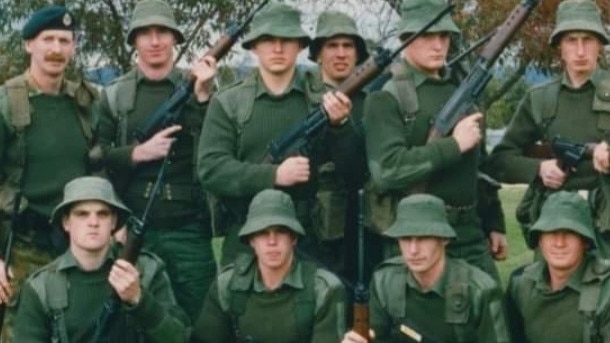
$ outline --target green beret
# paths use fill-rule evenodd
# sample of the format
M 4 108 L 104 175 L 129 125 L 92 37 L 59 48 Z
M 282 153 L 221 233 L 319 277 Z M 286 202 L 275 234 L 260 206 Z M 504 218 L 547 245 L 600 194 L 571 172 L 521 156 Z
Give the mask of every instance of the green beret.
M 36 12 L 34 12 L 28 21 L 24 26 L 22 30 L 22 38 L 25 40 L 34 39 L 42 30 L 64 30 L 73 31 L 76 25 L 76 21 L 74 17 L 65 7 L 57 5 L 52 5 L 44 8 Z

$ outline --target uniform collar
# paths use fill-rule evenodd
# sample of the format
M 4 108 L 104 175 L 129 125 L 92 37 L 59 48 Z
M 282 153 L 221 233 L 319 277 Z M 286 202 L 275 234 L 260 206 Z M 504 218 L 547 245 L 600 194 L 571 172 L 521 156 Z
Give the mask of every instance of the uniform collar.
M 179 68 L 174 67 L 167 76 L 162 79 L 158 80 L 151 80 L 146 77 L 143 72 L 141 72 L 139 68 L 136 68 L 136 82 L 138 85 L 141 81 L 146 80 L 152 82 L 159 82 L 167 80 L 171 82 L 174 86 L 177 86 L 182 79 L 183 73 Z
M 295 289 L 303 289 L 304 287 L 302 273 L 302 266 L 300 262 L 294 257 L 289 273 L 285 276 L 279 288 L 289 287 Z M 253 291 L 257 293 L 261 293 L 268 292 L 265 286 L 262 282 L 259 271 L 258 267 L 255 269 L 253 287 Z
M 592 74 L 586 82 L 580 87 L 577 89 L 582 89 L 590 84 L 591 84 L 595 87 L 599 87 L 598 86 L 603 77 L 602 73 L 598 67 Z M 562 72 L 561 85 L 569 89 L 575 89 L 572 85 L 566 71 Z
M 80 264 L 72 253 L 70 249 L 67 249 L 66 252 L 59 257 L 59 261 L 57 269 L 59 271 L 74 268 L 80 268 Z M 111 261 L 118 259 L 119 247 L 117 244 L 111 244 L 110 249 L 109 248 L 104 261 L 112 260 Z
M 436 294 L 442 298 L 444 298 L 444 292 L 447 282 L 447 278 L 448 278 L 447 274 L 448 267 L 450 263 L 450 259 L 446 257 L 445 263 L 445 267 L 442 273 L 437 282 L 433 284 L 431 288 L 427 290 L 423 290 L 415 278 L 410 270 L 408 271 L 406 279 L 407 281 L 407 287 L 408 287 L 422 294 L 431 293 L 431 292 Z
M 579 293 L 580 293 L 583 281 L 585 280 L 585 275 L 589 265 L 590 258 L 587 256 L 582 262 L 580 266 L 568 280 L 564 286 L 560 289 L 555 291 L 551 290 L 549 282 L 548 266 L 545 261 L 540 261 L 531 266 L 530 272 L 523 276 L 533 280 L 536 288 L 543 293 L 553 293 L 560 292 L 567 288 L 569 288 Z
M 289 94 L 293 91 L 297 91 L 301 93 L 305 93 L 306 87 L 306 79 L 303 72 L 300 71 L 299 68 L 296 68 L 295 73 L 291 82 L 287 89 L 283 93 L 279 95 L 274 94 L 270 93 L 268 89 L 265 85 L 257 69 L 255 76 L 256 84 L 256 90 L 255 94 L 257 99 L 266 94 L 270 97 L 275 98 L 281 97 L 287 94 Z
M 23 77 L 27 86 L 28 92 L 29 97 L 33 97 L 33 96 L 45 94 L 40 90 L 38 86 L 34 80 L 30 75 L 29 68 L 23 75 Z M 78 83 L 67 81 L 64 76 L 62 82 L 59 94 L 65 94 L 71 97 L 75 97 L 75 93 L 78 88 Z
M 443 67 L 443 68 L 440 72 L 441 78 L 439 79 L 430 77 L 430 76 L 422 72 L 416 68 L 403 58 L 402 60 L 401 60 L 406 71 L 411 77 L 413 81 L 416 88 L 423 84 L 423 83 L 427 81 L 444 83 L 449 81 L 449 74 L 447 68 Z

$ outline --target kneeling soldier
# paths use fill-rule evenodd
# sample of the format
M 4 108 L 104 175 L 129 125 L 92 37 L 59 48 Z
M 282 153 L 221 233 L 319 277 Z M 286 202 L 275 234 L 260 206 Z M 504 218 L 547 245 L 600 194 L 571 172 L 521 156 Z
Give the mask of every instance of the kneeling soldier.
M 542 207 L 540 216 L 529 232 L 528 243 L 539 247 L 543 259 L 513 273 L 507 291 L 507 306 L 511 332 L 515 342 L 533 343 L 560 342 L 610 342 L 610 313 L 608 305 L 610 301 L 610 262 L 596 257 L 589 251 L 596 246 L 591 210 L 586 200 L 576 193 L 563 191 L 549 195 Z
M 383 234 L 398 240 L 402 256 L 386 260 L 373 275 L 370 288 L 370 326 L 376 335 L 375 342 L 402 342 L 411 340 L 421 342 L 455 342 L 490 343 L 509 342 L 508 333 L 502 306 L 502 294 L 497 284 L 488 274 L 464 261 L 446 257 L 446 245 L 457 236 L 447 220 L 444 201 L 434 196 L 425 194 L 416 194 L 403 199 L 398 205 L 396 222 Z M 343 342 L 368 342 L 352 330 L 345 335 Z
M 142 253 L 136 266 L 118 258 L 120 247 L 112 243 L 112 232 L 123 225 L 130 212 L 116 196 L 110 183 L 104 179 L 96 177 L 81 177 L 71 181 L 64 187 L 64 199 L 52 212 L 52 222 L 63 227 L 69 236 L 70 244 L 68 251 L 36 272 L 28 279 L 20 296 L 15 323 L 15 342 L 90 342 L 94 333 L 96 322 L 106 299 L 115 291 L 123 302 L 119 319 L 108 334 L 109 342 L 185 342 L 187 338 L 187 328 L 188 318 L 176 304 L 162 261 L 150 253 Z
M 197 337 L 205 342 L 230 342 L 234 340 L 248 342 L 296 342 L 337 343 L 344 330 L 344 289 L 337 277 L 309 262 L 301 260 L 294 255 L 298 237 L 304 235 L 304 230 L 297 220 L 293 202 L 288 194 L 275 190 L 264 190 L 254 197 L 250 205 L 247 220 L 239 234 L 240 239 L 254 248 L 254 256 L 246 254 L 240 256 L 219 275 L 211 287 L 194 330 Z

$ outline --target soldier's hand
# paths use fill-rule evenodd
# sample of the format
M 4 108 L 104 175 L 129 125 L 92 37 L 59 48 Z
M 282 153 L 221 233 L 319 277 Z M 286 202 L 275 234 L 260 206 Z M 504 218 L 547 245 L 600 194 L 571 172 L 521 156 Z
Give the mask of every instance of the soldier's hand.
M 467 152 L 477 146 L 480 142 L 482 138 L 482 135 L 479 122 L 483 117 L 482 113 L 475 113 L 460 120 L 454 128 L 452 136 L 456 141 L 458 145 L 459 149 L 461 153 Z
M 118 295 L 121 300 L 131 305 L 137 305 L 141 298 L 141 290 L 138 270 L 133 265 L 126 261 L 118 258 L 111 269 L 108 279 L 109 282 Z
M 505 234 L 498 232 L 492 231 L 489 236 L 489 243 L 492 256 L 495 260 L 499 261 L 503 261 L 507 258 L 508 250 L 508 243 Z
M 278 167 L 276 171 L 275 181 L 275 185 L 280 186 L 290 186 L 308 181 L 310 176 L 310 170 L 309 159 L 301 156 L 290 157 L 283 161 Z
M 343 123 L 345 119 L 349 116 L 352 106 L 351 100 L 344 94 L 337 91 L 324 93 L 323 100 L 323 105 L 328 115 L 331 125 L 339 125 Z
M 341 343 L 366 343 L 373 342 L 374 340 L 375 335 L 373 329 L 369 330 L 369 334 L 371 339 L 367 341 L 367 339 L 361 336 L 353 330 L 348 332 L 345 334 Z
M 217 68 L 216 59 L 211 56 L 205 56 L 195 63 L 194 63 L 191 69 L 191 73 L 195 78 L 194 89 L 194 93 L 198 101 L 201 102 L 207 101 L 211 95 L 211 92 L 214 78 L 217 74 Z
M 541 162 L 538 174 L 542 181 L 545 186 L 552 189 L 557 189 L 561 187 L 565 181 L 567 175 L 559 168 L 556 159 L 552 159 Z
M 10 301 L 12 295 L 12 291 L 8 276 L 5 272 L 5 265 L 4 260 L 0 260 L 0 304 L 8 304 Z
M 160 131 L 148 140 L 145 142 L 138 145 L 133 149 L 132 156 L 132 161 L 135 163 L 148 162 L 163 159 L 168 154 L 172 144 L 176 140 L 171 136 L 175 133 L 181 130 L 181 126 L 177 125 L 173 125 Z
M 610 148 L 606 142 L 601 142 L 595 146 L 593 153 L 593 165 L 595 170 L 601 173 L 606 174 L 610 173 Z

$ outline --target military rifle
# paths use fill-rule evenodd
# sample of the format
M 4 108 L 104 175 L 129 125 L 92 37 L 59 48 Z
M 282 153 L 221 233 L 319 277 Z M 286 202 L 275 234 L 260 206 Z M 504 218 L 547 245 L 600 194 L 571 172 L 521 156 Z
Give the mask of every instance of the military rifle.
M 578 164 L 585 158 L 592 158 L 594 149 L 596 145 L 595 143 L 589 143 L 583 144 L 573 143 L 558 136 L 555 136 L 550 143 L 546 143 L 536 144 L 530 147 L 526 152 L 525 156 L 542 159 L 557 159 L 559 167 L 565 172 L 575 171 Z
M 134 130 L 134 138 L 139 142 L 143 142 L 147 140 L 162 129 L 177 123 L 179 117 L 183 106 L 188 100 L 193 92 L 195 79 L 191 74 L 188 79 L 180 82 L 168 99 L 167 99 L 150 115 L 148 120 L 142 125 Z M 213 56 L 217 61 L 227 54 L 235 43 L 246 30 L 256 13 L 260 11 L 270 0 L 263 0 L 246 18 L 241 24 L 234 24 L 229 26 L 224 34 L 218 40 L 203 56 Z
M 436 140 L 442 137 L 447 136 L 461 118 L 466 115 L 472 112 L 474 106 L 483 92 L 487 84 L 491 79 L 492 75 L 490 70 L 494 63 L 503 51 L 512 37 L 522 25 L 531 13 L 539 0 L 525 0 L 515 8 L 504 22 L 498 27 L 488 43 L 486 44 L 470 72 L 437 115 L 433 125 L 428 136 L 428 142 Z
M 9 277 L 10 260 L 12 256 L 12 248 L 13 244 L 14 234 L 17 229 L 18 222 L 19 218 L 19 211 L 21 203 L 21 191 L 18 191 L 15 195 L 13 201 L 13 207 L 11 215 L 11 221 L 9 230 L 7 234 L 6 241 L 3 252 L 4 268 L 5 276 Z M 4 321 L 7 305 L 5 302 L 0 305 L 0 332 L 1 334 Z
M 297 154 L 308 156 L 309 152 L 306 150 L 310 141 L 312 140 L 328 121 L 328 116 L 323 106 L 319 105 L 308 117 L 305 121 L 294 127 L 277 141 L 271 142 L 268 149 L 268 153 L 264 160 L 274 164 L 278 164 L 288 157 Z M 399 55 L 404 49 L 452 10 L 455 5 L 451 4 L 446 7 L 435 17 L 421 29 L 409 37 L 399 48 L 394 51 L 386 49 L 381 49 L 373 56 L 369 57 L 365 63 L 350 74 L 350 76 L 335 90 L 343 93 L 349 97 L 355 94 L 371 81 L 381 74 L 387 66 L 391 64 L 395 57 Z
M 353 322 L 353 330 L 361 336 L 370 341 L 369 332 L 369 307 L 368 309 L 369 292 L 364 280 L 364 213 L 364 192 L 361 188 L 358 192 L 358 222 L 357 226 L 358 238 L 358 244 L 357 251 L 358 255 L 357 276 L 356 284 L 354 288 Z

